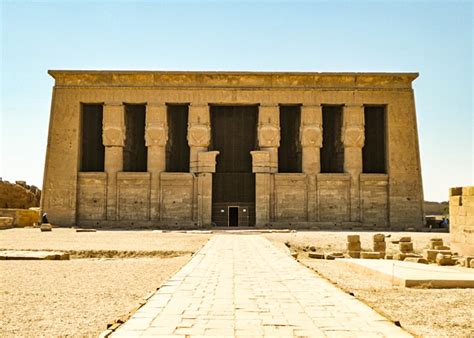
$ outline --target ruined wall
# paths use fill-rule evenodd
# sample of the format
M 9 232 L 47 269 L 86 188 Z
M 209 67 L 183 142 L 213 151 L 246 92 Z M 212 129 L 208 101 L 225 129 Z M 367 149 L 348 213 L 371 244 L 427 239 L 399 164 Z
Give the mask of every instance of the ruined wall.
M 462 255 L 474 255 L 474 186 L 467 186 L 465 187 L 461 187 L 451 188 L 449 194 L 449 203 L 450 241 L 452 250 L 457 252 Z
M 2 181 L 0 178 L 0 208 L 6 208 L 27 209 L 31 207 L 39 207 L 40 203 L 41 195 L 41 190 L 34 186 L 29 186 L 23 181 L 18 181 L 15 183 L 11 183 L 7 181 Z

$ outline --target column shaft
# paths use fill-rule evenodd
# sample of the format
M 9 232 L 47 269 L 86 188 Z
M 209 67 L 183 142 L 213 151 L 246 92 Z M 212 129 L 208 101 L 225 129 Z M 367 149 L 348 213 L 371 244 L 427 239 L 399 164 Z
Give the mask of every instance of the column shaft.
M 166 170 L 166 145 L 168 138 L 167 115 L 167 106 L 163 103 L 150 103 L 147 105 L 146 116 L 146 122 L 145 139 L 148 152 L 147 155 L 147 169 L 151 176 L 150 189 L 150 220 L 160 220 L 160 173 Z
M 125 140 L 124 106 L 120 103 L 107 103 L 104 105 L 103 124 L 103 142 L 105 149 L 104 169 L 107 174 L 107 220 L 117 220 L 117 172 L 123 171 L 123 149 L 125 142 Z
M 364 109 L 362 105 L 351 105 L 344 108 L 343 120 L 343 128 L 342 139 L 344 146 L 344 171 L 349 174 L 351 178 L 350 191 L 350 221 L 357 222 L 361 222 L 360 201 L 360 175 L 362 172 L 362 149 L 364 145 Z

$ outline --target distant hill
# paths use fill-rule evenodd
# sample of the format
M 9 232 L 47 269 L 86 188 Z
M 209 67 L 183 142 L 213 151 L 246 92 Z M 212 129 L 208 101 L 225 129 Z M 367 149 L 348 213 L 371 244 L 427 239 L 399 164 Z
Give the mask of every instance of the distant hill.
M 448 215 L 449 213 L 449 204 L 446 200 L 446 202 L 437 202 L 425 201 L 424 204 L 424 209 L 425 215 Z

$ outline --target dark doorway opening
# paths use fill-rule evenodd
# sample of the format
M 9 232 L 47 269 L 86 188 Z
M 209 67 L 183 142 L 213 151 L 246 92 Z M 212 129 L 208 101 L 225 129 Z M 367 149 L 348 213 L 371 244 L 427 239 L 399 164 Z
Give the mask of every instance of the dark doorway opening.
M 279 167 L 278 172 L 285 173 L 302 173 L 302 157 L 299 133 L 301 116 L 301 107 L 296 105 L 288 106 L 281 105 L 280 108 L 280 121 L 281 135 L 280 146 L 278 149 L 278 163 Z
M 229 207 L 228 210 L 228 222 L 229 226 L 238 226 L 239 224 L 239 208 L 237 207 Z
M 125 145 L 123 149 L 123 171 L 128 172 L 147 172 L 147 148 L 145 144 L 145 127 L 146 105 L 132 104 L 125 104 L 125 118 L 126 134 Z
M 166 172 L 189 172 L 189 163 L 190 151 L 187 139 L 188 117 L 188 112 L 189 108 L 187 104 L 171 104 L 167 106 L 168 136 L 168 141 L 166 147 Z
M 365 122 L 365 143 L 363 149 L 363 173 L 386 173 L 386 119 L 385 106 L 367 106 L 364 108 Z
M 102 141 L 103 109 L 102 104 L 82 104 L 81 129 L 81 162 L 80 171 L 85 172 L 104 172 L 104 164 L 105 148 Z
M 213 176 L 212 197 L 212 221 L 219 226 L 229 226 L 232 218 L 230 217 L 231 207 L 237 207 L 237 222 L 239 222 L 238 216 L 239 208 L 245 211 L 245 222 L 239 225 L 255 225 L 255 175 L 252 171 L 252 160 L 250 152 L 257 148 L 257 128 L 258 106 L 211 106 L 211 123 L 212 143 L 211 148 L 220 152 L 217 158 L 216 172 Z
M 344 148 L 341 137 L 343 118 L 343 106 L 324 105 L 322 109 L 323 121 L 323 146 L 320 153 L 321 159 L 321 173 L 344 173 Z

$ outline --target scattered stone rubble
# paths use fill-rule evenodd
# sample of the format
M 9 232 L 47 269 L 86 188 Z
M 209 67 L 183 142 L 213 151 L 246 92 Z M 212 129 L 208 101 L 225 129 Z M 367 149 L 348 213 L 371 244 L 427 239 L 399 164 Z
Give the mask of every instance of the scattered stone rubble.
M 474 256 L 460 257 L 451 251 L 450 247 L 444 245 L 442 238 L 434 238 L 430 239 L 430 245 L 429 249 L 424 249 L 422 254 L 414 252 L 414 245 L 410 236 L 404 236 L 398 239 L 391 240 L 391 244 L 398 245 L 398 251 L 394 255 L 386 253 L 387 249 L 386 236 L 383 234 L 375 234 L 373 237 L 373 251 L 362 251 L 360 235 L 347 235 L 346 253 L 338 252 L 326 253 L 316 252 L 316 247 L 312 246 L 306 246 L 303 251 L 308 251 L 308 258 L 333 260 L 337 258 L 385 259 L 391 259 L 416 263 L 425 264 L 433 263 L 442 266 L 457 265 L 474 268 Z

